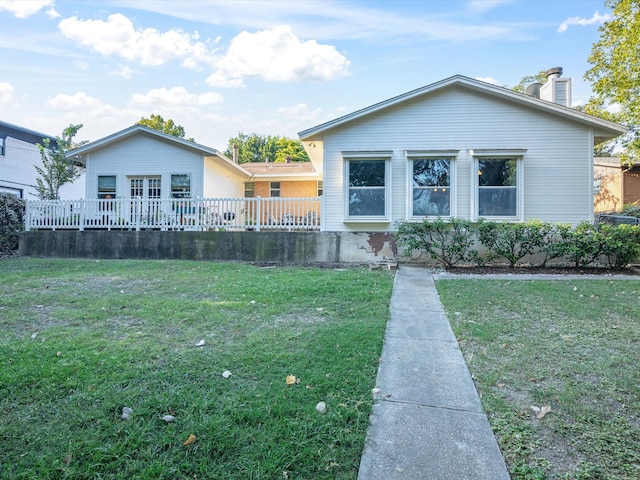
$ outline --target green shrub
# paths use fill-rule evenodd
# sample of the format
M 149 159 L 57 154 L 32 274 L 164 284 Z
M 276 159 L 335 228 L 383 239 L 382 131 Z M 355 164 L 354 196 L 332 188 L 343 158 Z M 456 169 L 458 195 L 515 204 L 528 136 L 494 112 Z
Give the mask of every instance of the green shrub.
M 556 227 L 556 232 L 557 236 L 555 244 L 550 247 L 558 257 L 563 257 L 572 262 L 575 267 L 587 267 L 596 261 L 604 254 L 604 250 L 602 236 L 597 226 L 587 221 L 578 224 L 574 227 Z
M 433 220 L 425 219 L 421 222 L 402 221 L 397 223 L 396 242 L 407 249 L 408 254 L 418 249 L 426 252 L 432 259 L 437 260 L 446 267 L 452 267 L 461 262 L 478 261 L 478 251 L 472 248 L 475 242 L 475 225 L 467 220 L 456 218 L 445 220 L 439 217 Z
M 632 263 L 640 259 L 640 227 L 626 224 L 615 225 L 605 224 L 598 225 L 600 238 L 602 243 L 603 254 L 607 256 L 609 267 L 618 269 L 623 268 Z
M 24 221 L 25 201 L 9 193 L 0 192 L 0 254 L 6 254 L 18 249 L 19 235 L 24 228 Z
M 545 251 L 545 247 L 552 229 L 551 224 L 542 222 L 538 220 L 532 220 L 522 223 L 501 223 L 481 221 L 478 225 L 478 235 L 480 243 L 487 248 L 487 260 L 494 260 L 498 258 L 503 258 L 507 260 L 512 268 L 524 257 Z

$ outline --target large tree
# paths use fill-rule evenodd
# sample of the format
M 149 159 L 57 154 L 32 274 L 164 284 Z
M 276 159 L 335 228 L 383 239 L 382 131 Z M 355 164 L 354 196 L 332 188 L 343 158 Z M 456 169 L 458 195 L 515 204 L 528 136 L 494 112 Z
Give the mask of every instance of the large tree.
M 237 136 L 229 139 L 225 155 L 232 157 L 234 146 L 238 147 L 238 163 L 257 162 L 298 162 L 309 161 L 309 158 L 300 141 L 281 136 L 267 136 L 254 133 L 248 135 L 240 132 Z
M 37 144 L 43 163 L 42 167 L 36 165 L 35 168 L 38 175 L 35 188 L 37 193 L 38 198 L 45 200 L 59 200 L 59 189 L 64 185 L 72 182 L 79 177 L 81 173 L 79 168 L 72 160 L 65 157 L 66 152 L 79 147 L 87 143 L 87 141 L 75 142 L 74 137 L 83 126 L 82 124 L 72 125 L 64 129 L 61 137 L 57 137 L 55 142 L 51 142 L 48 138 L 43 140 L 42 144 Z
M 616 118 L 631 128 L 630 133 L 621 140 L 625 149 L 621 156 L 624 163 L 632 164 L 637 162 L 640 158 L 640 61 L 638 56 L 640 51 L 640 3 L 636 0 L 606 0 L 604 4 L 612 10 L 612 18 L 600 27 L 600 40 L 593 45 L 588 62 L 593 66 L 585 73 L 585 79 L 591 82 L 594 91 L 598 98 L 592 102 L 598 106 L 618 104 L 621 110 Z
M 185 139 L 185 131 L 183 126 L 177 124 L 171 119 L 165 120 L 161 115 L 151 114 L 150 118 L 143 117 L 136 123 L 173 136 Z M 194 142 L 194 138 L 187 138 L 188 141 Z

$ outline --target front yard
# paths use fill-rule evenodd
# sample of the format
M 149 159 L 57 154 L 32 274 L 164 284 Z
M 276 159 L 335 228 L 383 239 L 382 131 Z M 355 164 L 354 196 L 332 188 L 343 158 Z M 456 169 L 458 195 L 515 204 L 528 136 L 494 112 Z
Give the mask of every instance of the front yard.
M 32 259 L 15 258 L 0 260 L 0 479 L 112 478 L 171 479 L 238 478 L 355 479 L 364 443 L 392 285 L 391 273 L 361 269 L 327 270 L 312 268 L 259 268 L 249 265 L 178 261 L 117 261 Z M 124 406 L 132 409 L 128 420 L 122 418 Z M 320 401 L 326 404 L 326 413 L 316 410 Z M 168 415 L 175 418 L 169 423 L 161 418 Z M 184 444 L 194 434 L 193 444 Z

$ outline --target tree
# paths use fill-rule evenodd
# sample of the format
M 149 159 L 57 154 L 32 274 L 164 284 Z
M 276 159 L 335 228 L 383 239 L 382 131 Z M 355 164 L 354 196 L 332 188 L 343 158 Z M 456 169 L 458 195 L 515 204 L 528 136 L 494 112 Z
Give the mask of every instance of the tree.
M 533 83 L 539 83 L 544 84 L 547 79 L 547 75 L 545 70 L 540 70 L 537 74 L 524 76 L 517 85 L 511 89 L 520 93 L 525 93 L 526 87 Z
M 142 117 L 136 124 L 143 125 L 166 134 L 185 139 L 185 131 L 183 126 L 177 124 L 171 119 L 166 120 L 160 115 L 152 114 L 149 118 Z M 195 142 L 194 138 L 187 138 L 188 141 Z
M 610 104 L 617 104 L 622 108 L 617 119 L 631 128 L 629 134 L 625 135 L 621 142 L 625 150 L 621 156 L 623 163 L 632 164 L 640 159 L 640 101 L 640 63 L 637 58 L 640 47 L 640 3 L 636 0 L 606 0 L 605 5 L 612 10 L 613 18 L 600 27 L 600 40 L 593 45 L 588 61 L 592 66 L 583 77 L 592 83 L 592 87 L 598 98 L 599 105 Z
M 42 144 L 37 144 L 43 163 L 42 167 L 36 165 L 35 167 L 38 174 L 35 187 L 38 198 L 45 200 L 59 200 L 59 191 L 62 186 L 77 179 L 81 174 L 79 169 L 72 160 L 65 157 L 66 152 L 79 147 L 87 143 L 87 141 L 76 143 L 73 138 L 83 126 L 82 124 L 75 125 L 71 124 L 63 130 L 62 137 L 57 137 L 55 142 L 52 143 L 48 138 L 43 140 Z
M 300 141 L 281 136 L 267 136 L 254 133 L 247 135 L 239 132 L 238 136 L 229 139 L 227 148 L 224 153 L 228 156 L 232 158 L 234 146 L 238 146 L 238 163 L 257 162 L 300 162 L 309 161 L 309 158 Z

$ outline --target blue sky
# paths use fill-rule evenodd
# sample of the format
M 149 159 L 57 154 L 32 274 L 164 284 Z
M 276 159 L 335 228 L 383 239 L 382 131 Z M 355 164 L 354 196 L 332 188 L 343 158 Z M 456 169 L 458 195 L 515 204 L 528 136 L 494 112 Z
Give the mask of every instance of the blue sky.
M 457 74 L 512 87 L 524 76 L 559 65 L 572 80 L 574 105 L 584 103 L 591 94 L 590 85 L 581 78 L 590 66 L 587 60 L 593 43 L 599 39 L 598 29 L 610 14 L 603 0 L 526 0 L 254 1 L 167 0 L 85 1 L 0 0 L 0 120 L 56 136 L 71 123 L 85 124 L 76 140 L 95 140 L 125 128 L 155 112 L 185 127 L 186 135 L 207 146 L 225 150 L 229 138 L 241 132 L 297 137 L 297 132 L 389 98 Z

